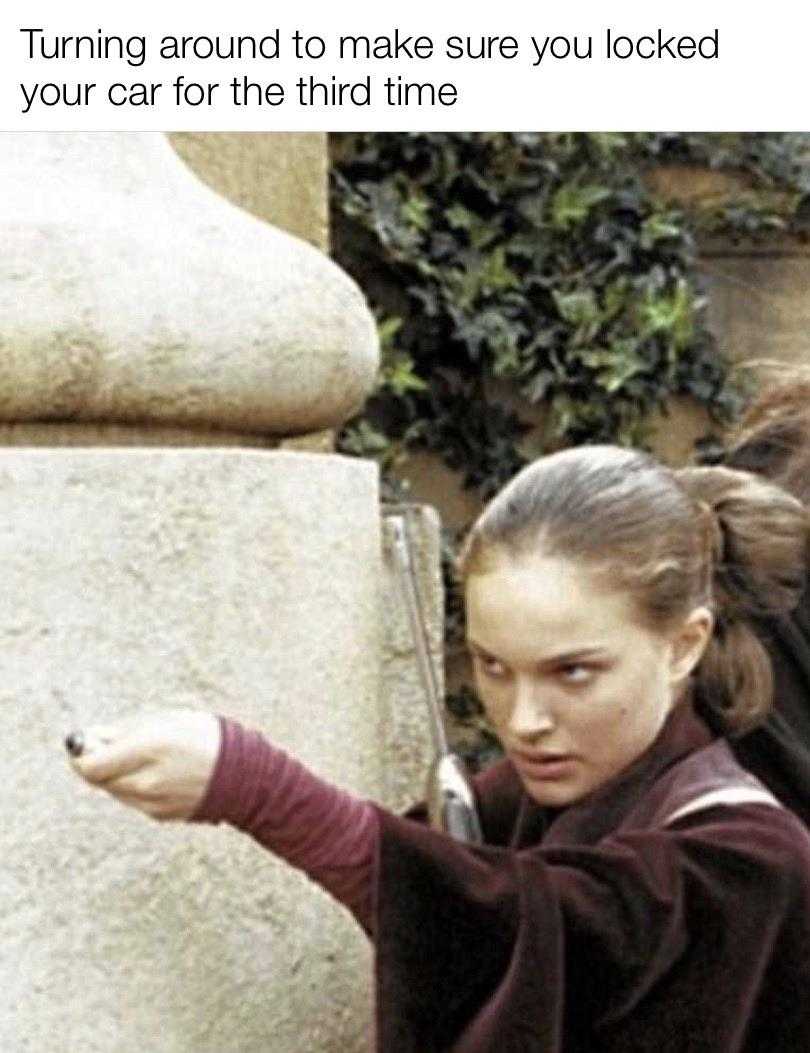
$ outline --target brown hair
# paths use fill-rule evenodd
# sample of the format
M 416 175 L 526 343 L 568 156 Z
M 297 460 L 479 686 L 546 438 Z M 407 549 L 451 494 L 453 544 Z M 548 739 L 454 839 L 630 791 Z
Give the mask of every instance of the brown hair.
M 770 383 L 748 407 L 740 422 L 729 434 L 723 464 L 759 474 L 780 485 L 799 498 L 806 505 L 810 504 L 810 368 L 779 366 L 778 380 Z
M 721 731 L 736 735 L 759 723 L 772 701 L 772 676 L 769 658 L 748 623 L 756 616 L 786 612 L 797 604 L 803 587 L 808 544 L 808 516 L 800 502 L 786 492 L 749 474 L 722 467 L 673 471 L 641 452 L 608 446 L 584 446 L 543 457 L 526 467 L 491 501 L 467 535 L 457 565 L 463 581 L 495 560 L 537 552 L 578 560 L 634 594 L 643 624 L 662 632 L 702 603 L 715 611 L 715 632 L 695 675 L 695 701 Z

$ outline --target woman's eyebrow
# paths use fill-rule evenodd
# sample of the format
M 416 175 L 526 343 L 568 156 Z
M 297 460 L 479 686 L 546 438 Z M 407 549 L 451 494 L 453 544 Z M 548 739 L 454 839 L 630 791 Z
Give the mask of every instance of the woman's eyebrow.
M 473 651 L 487 657 L 493 657 L 492 653 L 470 638 L 466 638 L 466 644 L 469 650 Z
M 580 660 L 598 657 L 605 657 L 608 653 L 605 647 L 597 645 L 593 645 L 580 648 L 541 659 L 541 664 L 548 665 L 569 663 Z
M 538 663 L 542 665 L 551 665 L 569 663 L 587 658 L 600 657 L 605 657 L 608 652 L 607 648 L 601 645 L 590 645 L 553 655 L 539 658 Z M 469 649 L 485 657 L 492 658 L 498 657 L 469 637 L 466 643 Z

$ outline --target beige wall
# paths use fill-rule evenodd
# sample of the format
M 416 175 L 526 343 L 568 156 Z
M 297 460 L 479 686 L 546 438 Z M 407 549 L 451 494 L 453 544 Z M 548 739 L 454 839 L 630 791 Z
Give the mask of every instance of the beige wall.
M 255 215 L 325 250 L 328 245 L 328 201 L 327 188 L 328 154 L 325 133 L 171 133 L 169 138 L 176 151 L 196 174 L 214 189 Z
M 775 359 L 788 363 L 810 363 L 810 248 L 786 240 L 753 250 L 716 246 L 707 250 L 703 258 L 702 268 L 709 284 L 709 311 L 712 327 L 723 350 L 736 361 L 749 361 L 753 359 Z

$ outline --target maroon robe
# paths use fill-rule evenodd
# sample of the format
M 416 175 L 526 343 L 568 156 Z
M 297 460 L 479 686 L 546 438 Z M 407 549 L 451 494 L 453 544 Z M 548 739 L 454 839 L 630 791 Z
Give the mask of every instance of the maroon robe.
M 556 813 L 540 807 L 525 794 L 510 761 L 499 762 L 477 781 L 486 846 L 464 846 L 427 827 L 423 808 L 400 818 L 378 807 L 381 837 L 374 875 L 378 1053 L 806 1053 L 810 1050 L 810 834 L 789 810 L 761 803 L 715 805 L 670 821 L 676 811 L 708 790 L 755 781 L 739 767 L 724 740 L 716 740 L 687 705 L 676 708 L 658 739 L 628 770 L 584 799 Z

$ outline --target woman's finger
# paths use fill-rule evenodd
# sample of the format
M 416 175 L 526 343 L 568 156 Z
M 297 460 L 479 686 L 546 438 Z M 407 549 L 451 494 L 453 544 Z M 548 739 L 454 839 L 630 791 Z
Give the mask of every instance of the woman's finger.
M 87 734 L 85 747 L 81 754 L 71 759 L 74 770 L 89 782 L 100 786 L 136 772 L 151 761 L 150 755 L 138 738 L 126 736 L 109 741 L 97 736 L 91 728 Z
M 120 734 L 120 730 L 111 725 L 95 725 L 88 730 L 82 729 L 74 729 L 64 738 L 64 745 L 71 756 L 77 757 L 101 745 L 106 745 L 114 741 L 116 734 Z

